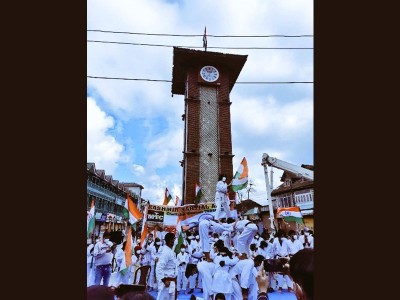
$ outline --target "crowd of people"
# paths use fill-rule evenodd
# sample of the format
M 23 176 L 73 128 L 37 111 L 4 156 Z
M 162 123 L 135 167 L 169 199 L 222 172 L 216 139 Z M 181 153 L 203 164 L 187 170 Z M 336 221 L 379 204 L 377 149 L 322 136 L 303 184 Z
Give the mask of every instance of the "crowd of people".
M 125 264 L 125 253 L 126 241 L 116 244 L 109 240 L 109 235 L 106 231 L 95 244 L 89 244 L 87 250 L 87 286 L 100 285 L 117 287 L 122 284 L 133 284 L 135 271 L 142 266 L 150 266 L 150 272 L 147 281 L 148 291 L 158 290 L 158 299 L 175 299 L 175 293 L 182 293 L 191 294 L 198 288 L 203 294 L 203 299 L 217 299 L 221 293 L 225 299 L 257 299 L 260 293 L 256 278 L 259 270 L 263 268 L 264 260 L 283 258 L 287 259 L 288 266 L 292 266 L 294 255 L 303 249 L 312 249 L 314 245 L 314 238 L 311 230 L 302 230 L 298 232 L 291 230 L 287 233 L 280 229 L 273 235 L 265 230 L 259 234 L 257 225 L 251 220 L 235 220 L 231 218 L 217 220 L 214 216 L 205 214 L 196 227 L 190 229 L 184 232 L 184 242 L 178 245 L 178 235 L 171 232 L 165 232 L 160 228 L 148 234 L 144 243 L 140 246 L 140 237 L 133 237 L 132 250 L 132 264 L 127 268 L 121 269 Z M 295 292 L 300 289 L 293 281 L 297 282 L 294 275 L 286 268 L 279 272 L 268 272 L 268 293 L 275 292 L 282 292 L 285 288 L 290 292 Z
M 314 241 L 313 232 L 306 227 L 299 231 L 291 230 L 287 232 L 279 230 L 273 234 L 264 229 L 260 234 L 257 224 L 252 219 L 231 218 L 228 212 L 225 218 L 219 220 L 220 208 L 216 214 L 203 214 L 195 225 L 183 232 L 184 242 L 178 240 L 178 233 L 166 232 L 160 227 L 156 227 L 141 244 L 139 235 L 134 234 L 132 245 L 132 258 L 129 267 L 125 268 L 127 264 L 125 260 L 126 236 L 120 244 L 110 241 L 110 234 L 106 232 L 93 244 L 89 244 L 87 250 L 87 287 L 94 291 L 101 285 L 108 287 L 105 291 L 117 291 L 128 285 L 138 283 L 139 276 L 135 277 L 136 271 L 143 266 L 149 266 L 150 271 L 146 284 L 147 290 L 140 293 L 158 291 L 157 300 L 174 300 L 177 293 L 193 294 L 195 289 L 200 289 L 204 300 L 243 300 L 268 299 L 268 293 L 276 292 L 280 293 L 285 289 L 296 294 L 298 299 L 313 299 L 313 253 Z M 224 210 L 228 210 L 223 194 L 227 193 L 226 177 L 221 176 L 217 186 L 216 201 Z M 270 262 L 279 262 L 281 268 L 271 270 Z

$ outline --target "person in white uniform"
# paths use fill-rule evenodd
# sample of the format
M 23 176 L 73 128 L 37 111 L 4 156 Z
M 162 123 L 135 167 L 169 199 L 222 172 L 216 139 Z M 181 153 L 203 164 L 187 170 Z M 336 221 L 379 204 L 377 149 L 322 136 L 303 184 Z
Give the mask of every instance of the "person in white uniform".
M 245 220 L 241 220 L 236 222 L 235 228 L 238 235 L 237 238 L 235 247 L 240 254 L 246 254 L 249 259 L 250 256 L 250 244 L 258 230 L 257 225 L 252 222 L 253 221 Z
M 238 262 L 232 259 L 231 260 L 232 254 L 226 247 L 222 247 L 221 249 L 214 259 L 215 269 L 213 274 L 212 285 L 212 291 L 215 296 L 218 293 L 223 293 L 225 296 L 225 298 L 230 300 L 232 296 L 233 290 L 232 284 L 232 280 L 228 272 L 231 266 L 233 266 Z
M 290 230 L 288 234 L 289 234 L 289 238 L 287 239 L 290 249 L 289 255 L 290 257 L 292 256 L 300 250 L 304 248 L 303 244 L 299 241 L 297 236 L 294 230 Z
M 189 262 L 189 256 L 187 252 L 186 251 L 186 246 L 182 244 L 180 247 L 180 253 L 177 254 L 177 267 L 176 265 L 177 271 L 177 291 L 186 290 L 187 284 L 187 279 L 185 275 L 186 268 Z
M 209 235 L 210 227 L 210 219 L 213 217 L 205 214 L 204 217 L 202 220 L 200 220 L 199 224 L 200 246 L 204 254 L 207 261 L 211 262 L 210 253 L 211 247 Z
M 202 255 L 202 250 L 200 244 L 200 240 L 199 235 L 195 235 L 195 240 L 192 240 L 189 246 L 189 251 L 190 255 L 189 262 L 190 264 L 194 264 L 196 265 L 200 260 L 203 254 Z M 202 288 L 202 280 L 201 275 L 197 272 L 189 276 L 189 289 L 188 294 L 189 294 L 193 293 L 195 288 L 196 288 L 196 278 L 198 282 L 198 288 Z
M 226 215 L 226 218 L 230 217 L 230 206 L 229 208 L 230 203 L 228 191 L 228 186 L 226 183 L 226 176 L 224 175 L 220 175 L 216 186 L 215 203 L 216 207 L 215 216 L 215 220 L 219 220 L 219 217 L 221 209 L 221 204 L 223 208 Z
M 209 262 L 205 260 L 203 260 L 197 264 L 197 269 L 199 273 L 202 276 L 203 280 L 203 299 L 206 300 L 211 300 L 213 295 L 212 288 L 212 274 L 214 273 L 215 265 L 213 262 Z
M 286 238 L 283 231 L 282 230 L 278 230 L 278 231 L 275 238 L 274 239 L 273 246 L 273 250 L 274 258 L 286 258 L 289 262 L 290 247 Z M 276 278 L 277 276 L 278 288 L 278 292 L 282 292 L 283 288 L 284 280 L 286 280 L 287 288 L 288 286 L 288 292 L 293 291 L 293 283 L 290 277 L 287 273 L 277 273 Z
M 257 253 L 258 255 L 262 255 L 266 258 L 264 259 L 269 259 L 273 258 L 272 248 L 272 244 L 270 244 L 265 241 L 261 241 L 259 248 L 257 249 Z
M 176 278 L 176 256 L 172 249 L 174 243 L 175 235 L 172 233 L 167 233 L 164 238 L 166 244 L 163 248 L 163 250 L 156 267 L 156 275 L 158 283 L 158 291 L 157 300 L 175 300 L 175 289 L 176 285 L 172 278 Z
M 233 290 L 232 297 L 233 300 L 243 300 L 242 288 L 247 290 L 252 282 L 251 274 L 254 267 L 254 261 L 249 258 L 240 259 L 229 271 L 232 282 L 232 286 Z
M 152 283 L 153 284 L 149 286 L 152 287 L 151 290 L 156 289 L 157 289 L 157 283 L 156 272 L 155 272 L 157 264 L 162 253 L 162 250 L 163 248 L 161 240 L 157 237 L 155 240 L 155 244 L 154 245 L 151 249 L 152 253 L 152 270 L 155 270 L 151 272 L 154 274 L 150 274 L 150 278 L 152 275 L 154 279 L 152 280 L 149 279 L 150 283 Z

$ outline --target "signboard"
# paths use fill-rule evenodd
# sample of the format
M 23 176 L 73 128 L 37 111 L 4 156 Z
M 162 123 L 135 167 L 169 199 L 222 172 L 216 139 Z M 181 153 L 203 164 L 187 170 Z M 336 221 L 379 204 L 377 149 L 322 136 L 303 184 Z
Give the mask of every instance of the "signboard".
M 107 218 L 107 213 L 102 213 L 100 220 L 100 222 L 106 222 Z
M 180 221 L 182 226 L 197 222 L 202 215 L 207 214 L 214 214 L 216 210 L 216 206 L 215 203 L 205 203 L 196 205 L 192 204 L 181 206 L 177 206 L 155 205 L 149 204 L 148 211 L 148 216 L 147 220 L 154 223 L 156 218 L 161 222 L 166 226 L 172 225 L 176 225 Z M 237 210 L 231 210 L 231 217 L 237 218 Z M 221 210 L 220 218 L 225 218 L 225 212 Z M 161 215 L 163 220 L 161 221 Z M 148 217 L 151 215 L 151 218 Z
M 147 221 L 154 222 L 164 222 L 164 213 L 163 211 L 159 211 L 148 209 Z

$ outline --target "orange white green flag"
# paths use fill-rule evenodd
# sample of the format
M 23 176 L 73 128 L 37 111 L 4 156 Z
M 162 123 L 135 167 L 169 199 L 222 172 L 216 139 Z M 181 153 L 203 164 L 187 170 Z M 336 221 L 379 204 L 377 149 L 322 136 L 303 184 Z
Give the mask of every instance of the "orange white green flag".
M 166 188 L 165 191 L 163 205 L 168 205 L 169 201 L 172 200 L 172 196 L 170 194 L 168 190 L 168 188 Z
M 148 234 L 148 227 L 146 223 L 147 219 L 148 211 L 148 206 L 145 207 L 145 209 L 142 224 L 142 228 L 140 242 L 141 247 L 143 247 L 145 244 L 146 238 Z
M 95 204 L 94 200 L 92 200 L 91 205 L 91 207 L 87 216 L 87 238 L 89 238 L 90 234 L 91 233 L 92 233 L 95 227 Z
M 231 182 L 232 190 L 236 192 L 246 187 L 248 183 L 248 167 L 246 158 L 244 157 L 240 165 Z
M 302 215 L 299 207 L 286 207 L 282 208 L 278 208 L 277 211 L 277 216 L 283 218 L 285 222 L 293 222 L 293 221 L 297 223 L 304 224 Z
M 131 266 L 132 262 L 132 232 L 131 226 L 128 226 L 128 229 L 126 242 L 124 252 L 124 258 L 126 258 L 122 260 L 120 271 L 124 276 L 128 270 L 129 266 Z
M 124 217 L 128 219 L 128 220 L 131 225 L 134 224 L 140 220 L 143 216 L 143 215 L 138 209 L 133 201 L 129 195 L 128 194 L 124 207 Z

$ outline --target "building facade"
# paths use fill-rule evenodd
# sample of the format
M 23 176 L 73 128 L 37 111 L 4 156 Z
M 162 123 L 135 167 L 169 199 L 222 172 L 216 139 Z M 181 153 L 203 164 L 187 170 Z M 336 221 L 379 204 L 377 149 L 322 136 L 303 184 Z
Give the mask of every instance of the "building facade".
M 91 237 L 92 239 L 97 237 L 106 230 L 110 232 L 114 231 L 125 230 L 127 222 L 124 218 L 124 204 L 129 194 L 137 206 L 141 201 L 141 192 L 144 188 L 140 185 L 135 183 L 124 183 L 113 179 L 111 175 L 106 175 L 104 170 L 97 170 L 94 163 L 87 163 L 87 211 L 89 211 L 92 201 L 95 200 L 95 227 L 94 232 Z
M 291 207 L 295 206 L 299 207 L 303 217 L 304 225 L 314 231 L 314 184 L 313 180 L 310 180 L 303 177 L 300 177 L 293 173 L 286 171 L 282 174 L 281 181 L 283 183 L 271 192 L 271 196 L 275 199 L 277 207 Z M 284 229 L 286 231 L 297 228 L 296 223 L 292 222 L 287 223 L 283 221 L 283 219 L 278 217 L 277 220 L 278 224 L 278 228 Z M 313 170 L 313 166 L 307 165 L 302 165 L 302 167 Z

